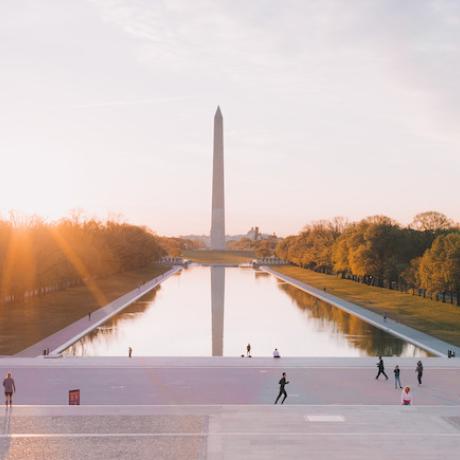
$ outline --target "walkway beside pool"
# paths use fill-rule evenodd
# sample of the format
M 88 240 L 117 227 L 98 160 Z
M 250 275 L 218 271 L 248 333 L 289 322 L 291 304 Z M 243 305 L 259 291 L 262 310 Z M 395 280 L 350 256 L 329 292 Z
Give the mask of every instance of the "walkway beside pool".
M 88 333 L 131 304 L 145 295 L 173 274 L 181 270 L 181 267 L 175 266 L 170 270 L 116 299 L 105 306 L 93 312 L 90 316 L 86 316 L 78 320 L 66 327 L 31 346 L 15 355 L 19 357 L 36 357 L 42 355 L 44 350 L 49 348 L 51 354 L 56 354 L 61 352 L 73 343 Z
M 296 287 L 313 296 L 327 303 L 345 311 L 359 318 L 376 327 L 413 344 L 437 356 L 446 357 L 449 349 L 454 350 L 457 356 L 460 356 L 460 347 L 453 345 L 410 327 L 402 324 L 390 319 L 385 320 L 382 316 L 363 307 L 335 296 L 325 291 L 319 289 L 293 278 L 278 272 L 264 265 L 261 270 L 271 274 L 277 278 Z

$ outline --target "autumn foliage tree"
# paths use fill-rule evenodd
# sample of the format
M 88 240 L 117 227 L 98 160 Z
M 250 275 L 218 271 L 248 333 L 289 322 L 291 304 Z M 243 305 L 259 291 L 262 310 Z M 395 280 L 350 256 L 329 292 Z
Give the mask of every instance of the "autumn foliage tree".
M 35 218 L 24 222 L 0 220 L 0 302 L 13 302 L 29 296 L 44 295 L 49 292 L 85 282 L 92 279 L 147 266 L 166 253 L 156 236 L 149 229 L 125 223 L 103 222 L 95 220 L 64 219 L 55 223 L 47 223 Z
M 411 289 L 421 288 L 432 293 L 441 293 L 443 300 L 448 292 L 452 301 L 455 293 L 458 303 L 460 298 L 459 291 L 460 278 L 458 244 L 460 232 L 447 217 L 440 213 L 431 211 L 417 215 L 409 227 L 403 227 L 391 218 L 384 216 L 373 216 L 348 225 L 343 219 L 317 222 L 305 227 L 298 235 L 289 236 L 279 242 L 275 251 L 278 256 L 302 267 L 327 273 L 333 273 L 375 286 L 394 288 Z

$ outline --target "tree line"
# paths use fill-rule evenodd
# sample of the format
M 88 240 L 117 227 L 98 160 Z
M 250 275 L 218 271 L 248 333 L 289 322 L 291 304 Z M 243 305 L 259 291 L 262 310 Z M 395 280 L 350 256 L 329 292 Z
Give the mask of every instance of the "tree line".
M 299 234 L 287 237 L 278 243 L 274 251 L 277 256 L 299 266 L 328 274 L 333 274 L 370 285 L 392 289 L 409 290 L 418 294 L 460 305 L 460 227 L 441 213 L 431 211 L 417 214 L 409 226 L 402 226 L 387 216 L 372 216 L 357 222 L 350 223 L 341 218 L 336 218 L 330 221 L 319 221 L 305 227 Z
M 262 239 L 256 239 L 256 240 L 245 237 L 238 240 L 232 240 L 227 242 L 226 246 L 228 250 L 247 251 L 253 251 L 256 257 L 261 258 L 270 256 L 274 254 L 275 249 L 277 245 L 280 240 L 276 235 L 271 235 L 270 237 Z
M 64 219 L 54 223 L 47 223 L 37 218 L 32 218 L 25 222 L 17 222 L 13 220 L 0 220 L 0 303 L 12 303 L 32 297 L 45 295 L 51 292 L 71 286 L 86 283 L 91 289 L 91 281 L 100 277 L 104 277 L 117 273 L 146 267 L 167 253 L 168 241 L 159 237 L 147 228 L 113 221 L 100 221 L 92 219 L 83 222 L 78 219 Z

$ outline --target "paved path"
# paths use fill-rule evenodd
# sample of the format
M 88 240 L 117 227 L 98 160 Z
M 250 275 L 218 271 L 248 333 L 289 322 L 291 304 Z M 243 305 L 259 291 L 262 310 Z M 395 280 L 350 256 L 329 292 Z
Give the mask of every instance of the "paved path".
M 310 458 L 317 460 L 353 459 L 358 460 L 398 458 L 424 460 L 442 459 L 451 460 L 457 459 L 460 446 L 460 420 L 458 408 L 449 407 L 353 406 L 192 406 L 173 407 L 81 406 L 77 407 L 33 407 L 15 408 L 0 415 L 0 458 L 10 460 L 29 459 L 40 460 L 57 459 L 62 460 L 87 459 L 153 459 L 189 460 L 200 459 L 263 460 L 285 458 L 291 460 Z
M 401 338 L 415 345 L 432 353 L 437 356 L 447 356 L 448 349 L 454 350 L 457 356 L 460 356 L 460 348 L 441 340 L 395 321 L 388 319 L 384 321 L 382 316 L 358 305 L 347 301 L 293 278 L 278 272 L 264 265 L 261 269 L 317 298 L 360 318 L 370 324 L 391 334 Z
M 182 269 L 179 267 L 173 267 L 172 269 L 120 297 L 103 307 L 91 313 L 91 316 L 86 316 L 31 346 L 15 355 L 23 357 L 36 357 L 42 355 L 44 349 L 49 348 L 51 354 L 55 354 L 59 353 L 76 341 L 140 298 L 149 292 L 170 276 Z
M 440 358 L 424 359 L 425 370 L 423 386 L 416 385 L 415 358 L 394 358 L 385 360 L 390 381 L 375 381 L 376 361 L 368 358 L 351 358 L 345 361 L 335 359 L 301 359 L 235 358 L 230 362 L 223 358 L 210 358 L 196 359 L 187 365 L 185 360 L 146 358 L 127 358 L 89 358 L 25 359 L 23 364 L 18 358 L 0 360 L 0 374 L 5 375 L 8 370 L 12 372 L 17 384 L 16 404 L 67 404 L 68 390 L 77 388 L 81 389 L 81 402 L 85 405 L 98 404 L 147 405 L 230 404 L 271 405 L 277 393 L 279 380 L 283 371 L 287 371 L 289 383 L 287 404 L 346 404 L 397 405 L 400 400 L 400 390 L 394 387 L 392 369 L 397 362 L 400 366 L 402 383 L 413 386 L 416 405 L 460 405 L 460 359 L 451 360 Z

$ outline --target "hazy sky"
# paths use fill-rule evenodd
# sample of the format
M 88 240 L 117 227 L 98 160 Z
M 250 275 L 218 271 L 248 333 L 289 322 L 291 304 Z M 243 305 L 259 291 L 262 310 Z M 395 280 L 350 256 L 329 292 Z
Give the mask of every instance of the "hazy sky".
M 121 213 L 129 222 L 147 224 L 161 234 L 209 233 L 210 224 L 213 114 L 219 103 L 224 117 L 226 183 L 227 233 L 241 233 L 258 224 L 262 230 L 282 234 L 297 232 L 306 222 L 340 215 L 355 219 L 374 214 L 387 214 L 406 224 L 416 212 L 436 209 L 460 221 L 460 2 L 454 1 L 202 0 L 143 1 L 139 0 L 0 0 L 0 210 L 5 218 L 10 209 L 55 219 L 75 208 L 84 208 L 88 214 L 104 218 L 110 213 Z

